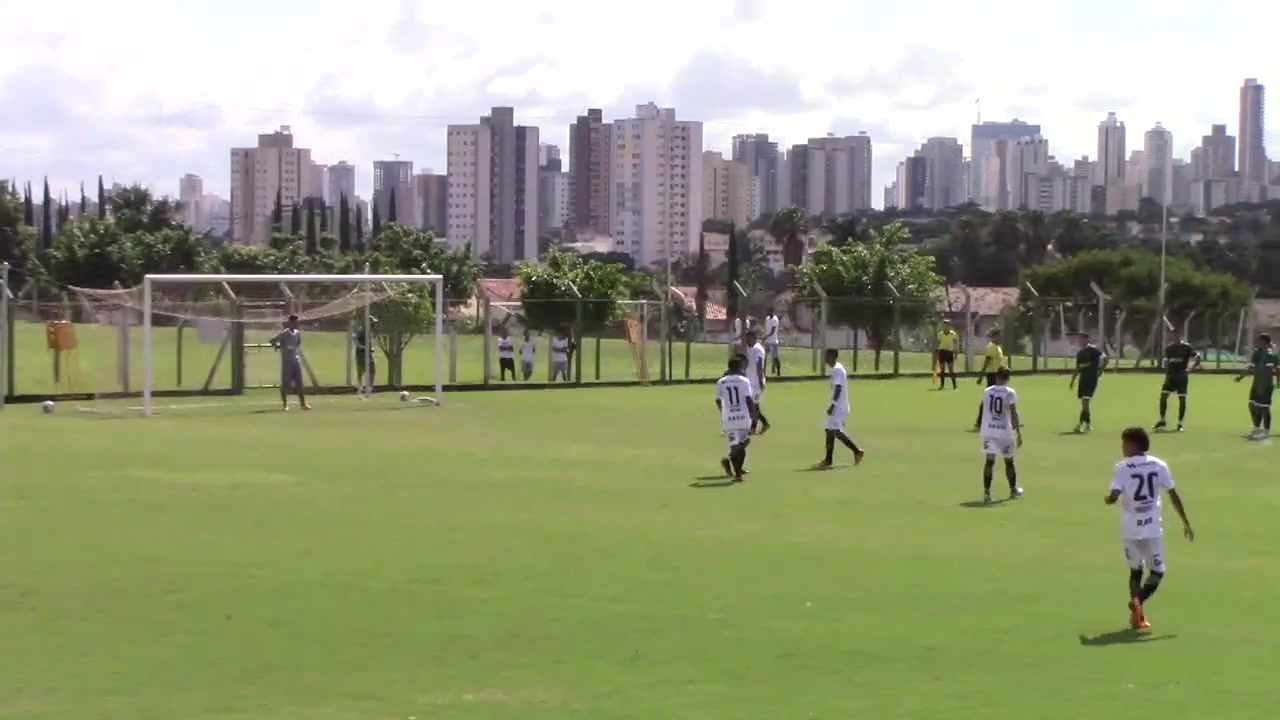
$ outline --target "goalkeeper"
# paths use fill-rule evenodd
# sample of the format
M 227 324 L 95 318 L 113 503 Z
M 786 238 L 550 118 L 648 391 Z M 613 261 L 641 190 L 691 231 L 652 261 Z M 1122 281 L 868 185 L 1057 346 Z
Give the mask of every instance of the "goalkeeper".
M 304 391 L 301 350 L 302 336 L 299 328 L 297 315 L 289 315 L 284 330 L 272 338 L 269 342 L 281 354 L 281 381 L 280 388 L 283 411 L 289 411 L 288 393 L 291 388 L 295 390 L 303 411 L 311 409 L 305 398 Z

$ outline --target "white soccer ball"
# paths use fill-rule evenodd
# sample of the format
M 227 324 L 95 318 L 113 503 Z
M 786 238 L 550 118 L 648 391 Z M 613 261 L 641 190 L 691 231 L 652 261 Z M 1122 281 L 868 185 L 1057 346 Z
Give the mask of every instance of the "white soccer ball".
M 399 396 L 400 402 L 408 402 L 410 399 L 410 393 L 407 391 L 402 391 Z
M 46 414 L 50 414 L 54 412 L 55 408 L 55 403 L 51 400 L 47 400 L 42 403 L 42 411 Z

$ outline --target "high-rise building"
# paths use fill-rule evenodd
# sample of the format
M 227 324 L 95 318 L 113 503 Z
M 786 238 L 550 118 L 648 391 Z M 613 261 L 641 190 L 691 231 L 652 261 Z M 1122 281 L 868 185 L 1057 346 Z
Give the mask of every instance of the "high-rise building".
M 569 224 L 576 230 L 608 234 L 610 218 L 609 198 L 611 185 L 609 176 L 611 152 L 611 126 L 604 121 L 601 109 L 589 109 L 585 115 L 580 115 L 569 129 L 569 172 L 568 183 L 569 205 Z
M 793 200 L 793 204 L 815 215 L 838 215 L 871 208 L 872 190 L 872 140 L 864 131 L 855 136 L 812 138 L 808 141 L 804 155 L 803 168 L 792 168 L 793 194 L 797 192 L 794 182 L 803 182 L 806 204 L 802 206 Z M 797 177 L 798 170 L 803 170 L 803 175 Z
M 1235 173 L 1236 137 L 1227 134 L 1226 124 L 1216 124 L 1211 126 L 1210 135 L 1203 135 L 1198 155 L 1194 151 L 1192 156 L 1194 176 L 1196 180 L 1227 178 Z
M 336 207 L 341 202 L 341 198 L 345 195 L 349 203 L 353 203 L 355 196 L 355 167 L 345 161 L 327 166 L 327 180 L 326 201 Z M 354 214 L 354 206 L 350 211 Z
M 448 215 L 447 211 L 448 201 L 448 177 L 443 174 L 425 172 L 414 175 L 414 184 L 416 203 L 419 209 L 419 227 L 432 233 L 437 237 L 446 238 L 448 230 Z
M 448 239 L 455 245 L 469 244 L 476 258 L 488 254 L 501 264 L 537 259 L 539 131 L 536 127 L 519 126 L 514 123 L 514 110 L 510 107 L 495 107 L 475 125 L 450 125 L 448 129 Z
M 539 155 L 538 188 L 538 226 L 540 234 L 561 230 L 566 225 L 568 204 L 568 173 L 563 172 L 560 150 L 556 145 L 543 143 L 540 148 Z
M 1042 187 L 1044 183 L 1050 182 L 1049 166 L 1051 158 L 1047 139 L 1039 136 L 1016 139 L 1009 144 L 1008 167 L 1005 174 L 1008 184 L 1008 205 L 997 209 L 1003 210 L 1020 209 L 1049 210 L 1042 201 L 1042 195 L 1046 194 Z
M 1085 214 L 1093 214 L 1093 193 L 1095 170 L 1094 163 L 1090 161 L 1088 155 L 1074 161 L 1070 173 L 1070 184 L 1068 194 L 1068 209 L 1074 212 Z
M 784 207 L 794 207 L 804 209 L 810 208 L 808 181 L 810 155 L 808 145 L 798 144 L 791 147 L 787 154 L 785 161 L 785 171 L 784 175 L 786 182 L 787 201 Z
M 1267 185 L 1267 158 L 1265 146 L 1265 87 L 1255 79 L 1251 78 L 1245 80 L 1240 90 L 1238 166 L 1242 183 L 1242 188 L 1249 201 L 1262 201 L 1262 189 Z
M 747 166 L 756 179 L 759 192 L 758 212 L 762 214 L 776 212 L 784 207 L 780 200 L 780 193 L 783 177 L 780 172 L 780 156 L 778 144 L 770 140 L 767 133 L 735 135 L 732 142 L 732 160 Z
M 1144 158 L 1146 166 L 1143 175 L 1144 183 L 1143 194 L 1164 205 L 1173 203 L 1173 150 L 1171 133 L 1158 122 L 1155 126 L 1144 134 Z
M 928 163 L 925 157 L 918 154 L 907 158 L 897 166 L 895 181 L 892 186 L 893 192 L 893 207 L 905 209 L 916 209 L 926 207 L 928 200 Z
M 414 171 L 412 161 L 391 160 L 373 162 L 373 210 L 379 217 L 383 224 L 395 223 L 411 227 L 418 227 L 419 223 L 414 185 Z M 394 218 L 392 211 L 392 197 L 395 201 Z
M 1097 170 L 1099 174 L 1095 184 L 1106 186 L 1111 182 L 1117 180 L 1124 181 L 1127 157 L 1126 152 L 1126 133 L 1124 123 L 1118 120 L 1116 113 L 1112 112 L 1098 125 L 1098 157 Z
M 707 151 L 702 154 L 703 197 L 702 202 L 703 218 L 730 221 L 744 227 L 759 216 L 759 180 L 747 164 L 725 159 L 720 152 Z
M 609 205 L 611 209 L 610 230 L 617 251 L 630 253 L 638 266 L 650 266 L 696 249 L 703 217 L 702 122 L 677 120 L 675 110 L 649 103 L 636 106 L 635 117 L 612 122 L 612 147 L 609 170 L 611 185 Z
M 231 149 L 230 223 L 233 241 L 264 245 L 271 235 L 271 217 L 278 200 L 285 215 L 294 204 L 301 204 L 309 185 L 311 149 L 295 147 L 290 126 L 282 126 L 277 132 L 259 135 L 257 147 Z
M 1041 127 L 1015 118 L 1008 122 L 987 121 L 971 126 L 971 139 L 969 151 L 971 156 L 969 183 L 970 187 L 969 199 L 986 209 L 994 209 L 997 204 L 996 198 L 982 196 L 984 188 L 998 187 L 1000 183 L 996 181 L 989 181 L 984 175 L 989 167 L 998 171 L 998 164 L 993 164 L 990 158 L 994 143 L 998 140 L 1015 140 L 1026 137 L 1033 137 L 1041 134 Z
M 326 197 L 327 191 L 328 179 L 327 166 L 313 162 L 311 162 L 310 166 L 308 186 L 305 196 L 309 198 L 317 198 L 322 200 L 327 203 L 329 199 Z
M 198 232 L 202 231 L 201 212 L 202 208 L 201 201 L 204 194 L 203 189 L 203 182 L 200 176 L 192 174 L 186 174 L 180 179 L 179 188 L 179 200 L 182 206 L 183 222 Z
M 940 210 L 959 205 L 968 201 L 968 195 L 965 188 L 965 168 L 963 147 L 956 138 L 944 137 L 932 137 L 925 141 L 915 154 L 924 159 L 926 167 L 925 172 L 926 185 L 923 206 L 932 210 Z

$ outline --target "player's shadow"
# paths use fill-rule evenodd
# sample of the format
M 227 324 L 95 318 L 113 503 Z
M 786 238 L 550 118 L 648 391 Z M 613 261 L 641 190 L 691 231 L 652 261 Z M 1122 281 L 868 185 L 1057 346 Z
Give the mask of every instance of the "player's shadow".
M 1143 632 L 1131 629 L 1120 630 L 1104 633 L 1091 637 L 1082 634 L 1078 637 L 1080 645 L 1088 647 L 1104 647 L 1118 645 L 1138 644 L 1177 639 L 1177 635 L 1153 635 L 1148 632 Z
M 1001 507 L 1009 503 L 1011 499 L 1005 498 L 994 499 L 990 502 L 979 500 L 967 501 L 958 504 L 958 507 L 969 509 L 987 509 Z
M 730 487 L 736 484 L 733 480 L 722 475 L 708 475 L 696 477 L 693 482 L 689 484 L 689 487 L 698 489 L 719 488 L 725 488 Z
M 1086 434 L 1078 430 L 1072 429 L 1070 430 L 1061 431 L 1057 434 L 1060 436 L 1083 436 Z

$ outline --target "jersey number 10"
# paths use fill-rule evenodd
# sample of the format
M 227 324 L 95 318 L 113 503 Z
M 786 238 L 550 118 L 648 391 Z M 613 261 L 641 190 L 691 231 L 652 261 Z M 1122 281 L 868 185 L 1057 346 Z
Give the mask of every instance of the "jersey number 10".
M 1002 416 L 1003 412 L 1003 397 L 992 395 L 989 401 L 989 408 L 992 415 L 996 417 Z

